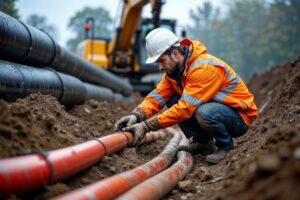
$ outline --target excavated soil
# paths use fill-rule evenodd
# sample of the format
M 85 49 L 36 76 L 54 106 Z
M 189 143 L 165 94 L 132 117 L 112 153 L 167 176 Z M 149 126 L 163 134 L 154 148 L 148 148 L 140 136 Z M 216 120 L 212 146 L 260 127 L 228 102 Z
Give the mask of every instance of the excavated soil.
M 284 199 L 300 199 L 300 71 L 300 57 L 295 60 L 284 65 L 276 66 L 263 74 L 254 76 L 249 83 L 250 90 L 254 93 L 256 102 L 260 109 L 259 117 L 250 128 L 247 134 L 234 140 L 236 148 L 232 150 L 226 158 L 217 165 L 210 166 L 205 163 L 205 157 L 198 155 L 194 156 L 194 169 L 164 199 Z M 93 138 L 111 134 L 113 125 L 116 120 L 130 112 L 138 104 L 128 104 L 120 102 L 101 102 L 90 100 L 67 111 L 64 106 L 60 105 L 54 97 L 38 94 L 32 94 L 26 98 L 10 103 L 0 100 L 0 158 L 16 156 L 36 150 L 52 150 L 80 143 Z M 8 199 L 44 199 L 56 196 L 110 176 L 133 168 L 150 160 L 160 153 L 168 141 L 166 139 L 135 148 L 129 147 L 111 156 L 104 157 L 98 164 L 71 178 L 26 194 L 16 196 L 12 194 Z

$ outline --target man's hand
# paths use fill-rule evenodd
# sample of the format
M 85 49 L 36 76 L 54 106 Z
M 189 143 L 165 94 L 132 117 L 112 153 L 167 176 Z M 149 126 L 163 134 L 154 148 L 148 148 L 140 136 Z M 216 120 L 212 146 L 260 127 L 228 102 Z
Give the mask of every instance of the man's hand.
M 146 122 L 140 122 L 142 123 L 137 123 L 133 125 L 123 128 L 122 131 L 126 131 L 131 132 L 134 136 L 134 140 L 132 144 L 132 145 L 136 145 L 139 141 L 143 139 L 146 133 L 149 132 L 149 129 L 145 123 Z
M 132 125 L 138 122 L 138 120 L 137 116 L 136 116 L 132 114 L 128 115 L 123 117 L 115 123 L 114 128 L 114 132 L 119 131 L 120 131 L 125 127 Z

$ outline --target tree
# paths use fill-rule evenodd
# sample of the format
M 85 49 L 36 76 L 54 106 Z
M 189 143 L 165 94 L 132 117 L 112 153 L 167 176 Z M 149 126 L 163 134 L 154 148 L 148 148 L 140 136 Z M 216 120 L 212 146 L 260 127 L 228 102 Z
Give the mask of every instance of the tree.
M 253 73 L 261 71 L 262 66 L 267 66 L 265 57 L 267 49 L 265 48 L 269 45 L 266 39 L 266 34 L 265 23 L 267 12 L 267 8 L 265 4 L 262 0 L 248 0 L 244 1 L 237 1 L 231 6 L 230 11 L 228 16 L 224 22 L 224 25 L 229 28 L 230 36 L 230 43 L 225 44 L 231 47 L 231 56 L 226 55 L 231 63 L 236 69 L 243 78 L 247 80 L 251 77 Z
M 1 11 L 15 18 L 19 19 L 19 17 L 17 9 L 15 8 L 15 4 L 17 0 L 0 0 L 0 11 Z
M 26 22 L 30 25 L 34 27 L 42 30 L 46 32 L 56 40 L 60 39 L 59 38 L 59 35 L 57 29 L 54 25 L 48 24 L 46 17 L 33 14 L 34 15 L 30 15 L 26 20 Z
M 262 72 L 274 65 L 282 63 L 291 60 L 300 55 L 300 39 L 299 35 L 300 29 L 300 0 L 275 0 L 271 1 L 267 0 L 236 0 L 229 2 L 229 10 L 227 15 L 223 19 L 211 18 L 214 9 L 208 4 L 204 4 L 203 8 L 198 8 L 195 12 L 191 12 L 191 18 L 194 22 L 195 27 L 191 27 L 194 32 L 198 33 L 201 39 L 207 47 L 210 53 L 223 59 L 229 64 L 247 81 L 253 74 Z M 202 29 L 197 31 L 197 27 Z
M 80 42 L 84 40 L 84 28 L 85 20 L 90 17 L 93 17 L 95 21 L 95 35 L 108 36 L 110 36 L 112 23 L 112 19 L 110 15 L 109 11 L 105 10 L 104 8 L 100 7 L 94 9 L 87 7 L 82 10 L 76 13 L 70 20 L 68 26 L 73 32 L 75 36 L 75 37 L 68 40 L 67 45 L 67 46 L 71 51 L 75 52 L 77 47 Z
M 268 20 L 269 22 L 266 27 L 269 33 L 273 33 L 267 35 L 272 48 L 268 49 L 269 57 L 272 58 L 269 63 L 272 65 L 288 61 L 300 55 L 300 39 L 299 35 L 300 27 L 300 15 L 299 11 L 300 7 L 300 2 L 296 0 L 274 0 L 270 5 Z
M 209 41 L 205 39 L 204 38 L 208 36 L 207 31 L 209 31 L 214 23 L 216 22 L 219 17 L 220 12 L 219 8 L 214 8 L 210 2 L 206 1 L 207 2 L 204 2 L 202 7 L 200 7 L 200 6 L 196 8 L 196 11 L 192 10 L 190 10 L 190 16 L 194 24 L 194 26 L 193 27 L 189 27 L 189 32 L 191 33 L 190 37 L 194 38 L 198 38 L 201 37 L 203 41 L 204 40 Z

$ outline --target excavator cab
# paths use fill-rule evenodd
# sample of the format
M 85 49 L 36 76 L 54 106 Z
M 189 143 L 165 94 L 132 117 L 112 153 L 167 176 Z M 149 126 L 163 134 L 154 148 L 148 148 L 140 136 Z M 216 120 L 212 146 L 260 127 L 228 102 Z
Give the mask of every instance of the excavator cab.
M 162 72 L 159 71 L 157 64 L 153 63 L 154 64 L 146 64 L 145 62 L 147 58 L 146 45 L 145 39 L 148 33 L 155 28 L 154 24 L 152 23 L 152 19 L 148 18 L 143 18 L 140 24 L 136 34 L 139 38 L 138 37 L 136 45 L 138 56 L 138 70 L 130 74 L 130 81 L 135 91 L 139 91 L 142 95 L 146 95 L 151 91 L 160 80 L 162 76 Z M 176 20 L 170 19 L 161 19 L 159 27 L 167 28 L 173 32 L 175 32 L 176 24 Z
M 150 73 L 157 72 L 157 65 L 155 64 L 146 64 L 145 62 L 147 58 L 147 55 L 145 43 L 145 38 L 147 34 L 155 28 L 155 27 L 152 22 L 152 19 L 148 18 L 143 18 L 140 25 L 139 29 L 141 32 L 138 46 L 139 50 L 139 63 L 140 69 L 138 70 L 142 73 Z M 171 19 L 162 19 L 161 18 L 159 27 L 165 28 L 171 30 L 169 31 L 175 32 L 176 25 L 176 21 Z

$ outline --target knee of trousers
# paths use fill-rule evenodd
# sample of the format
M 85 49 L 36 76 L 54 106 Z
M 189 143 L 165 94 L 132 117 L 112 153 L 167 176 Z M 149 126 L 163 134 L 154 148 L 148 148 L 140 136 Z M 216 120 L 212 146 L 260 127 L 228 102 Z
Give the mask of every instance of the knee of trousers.
M 205 129 L 210 127 L 219 121 L 216 119 L 215 112 L 216 111 L 214 107 L 208 103 L 206 104 L 204 104 L 198 107 L 195 113 L 195 117 L 201 127 Z

